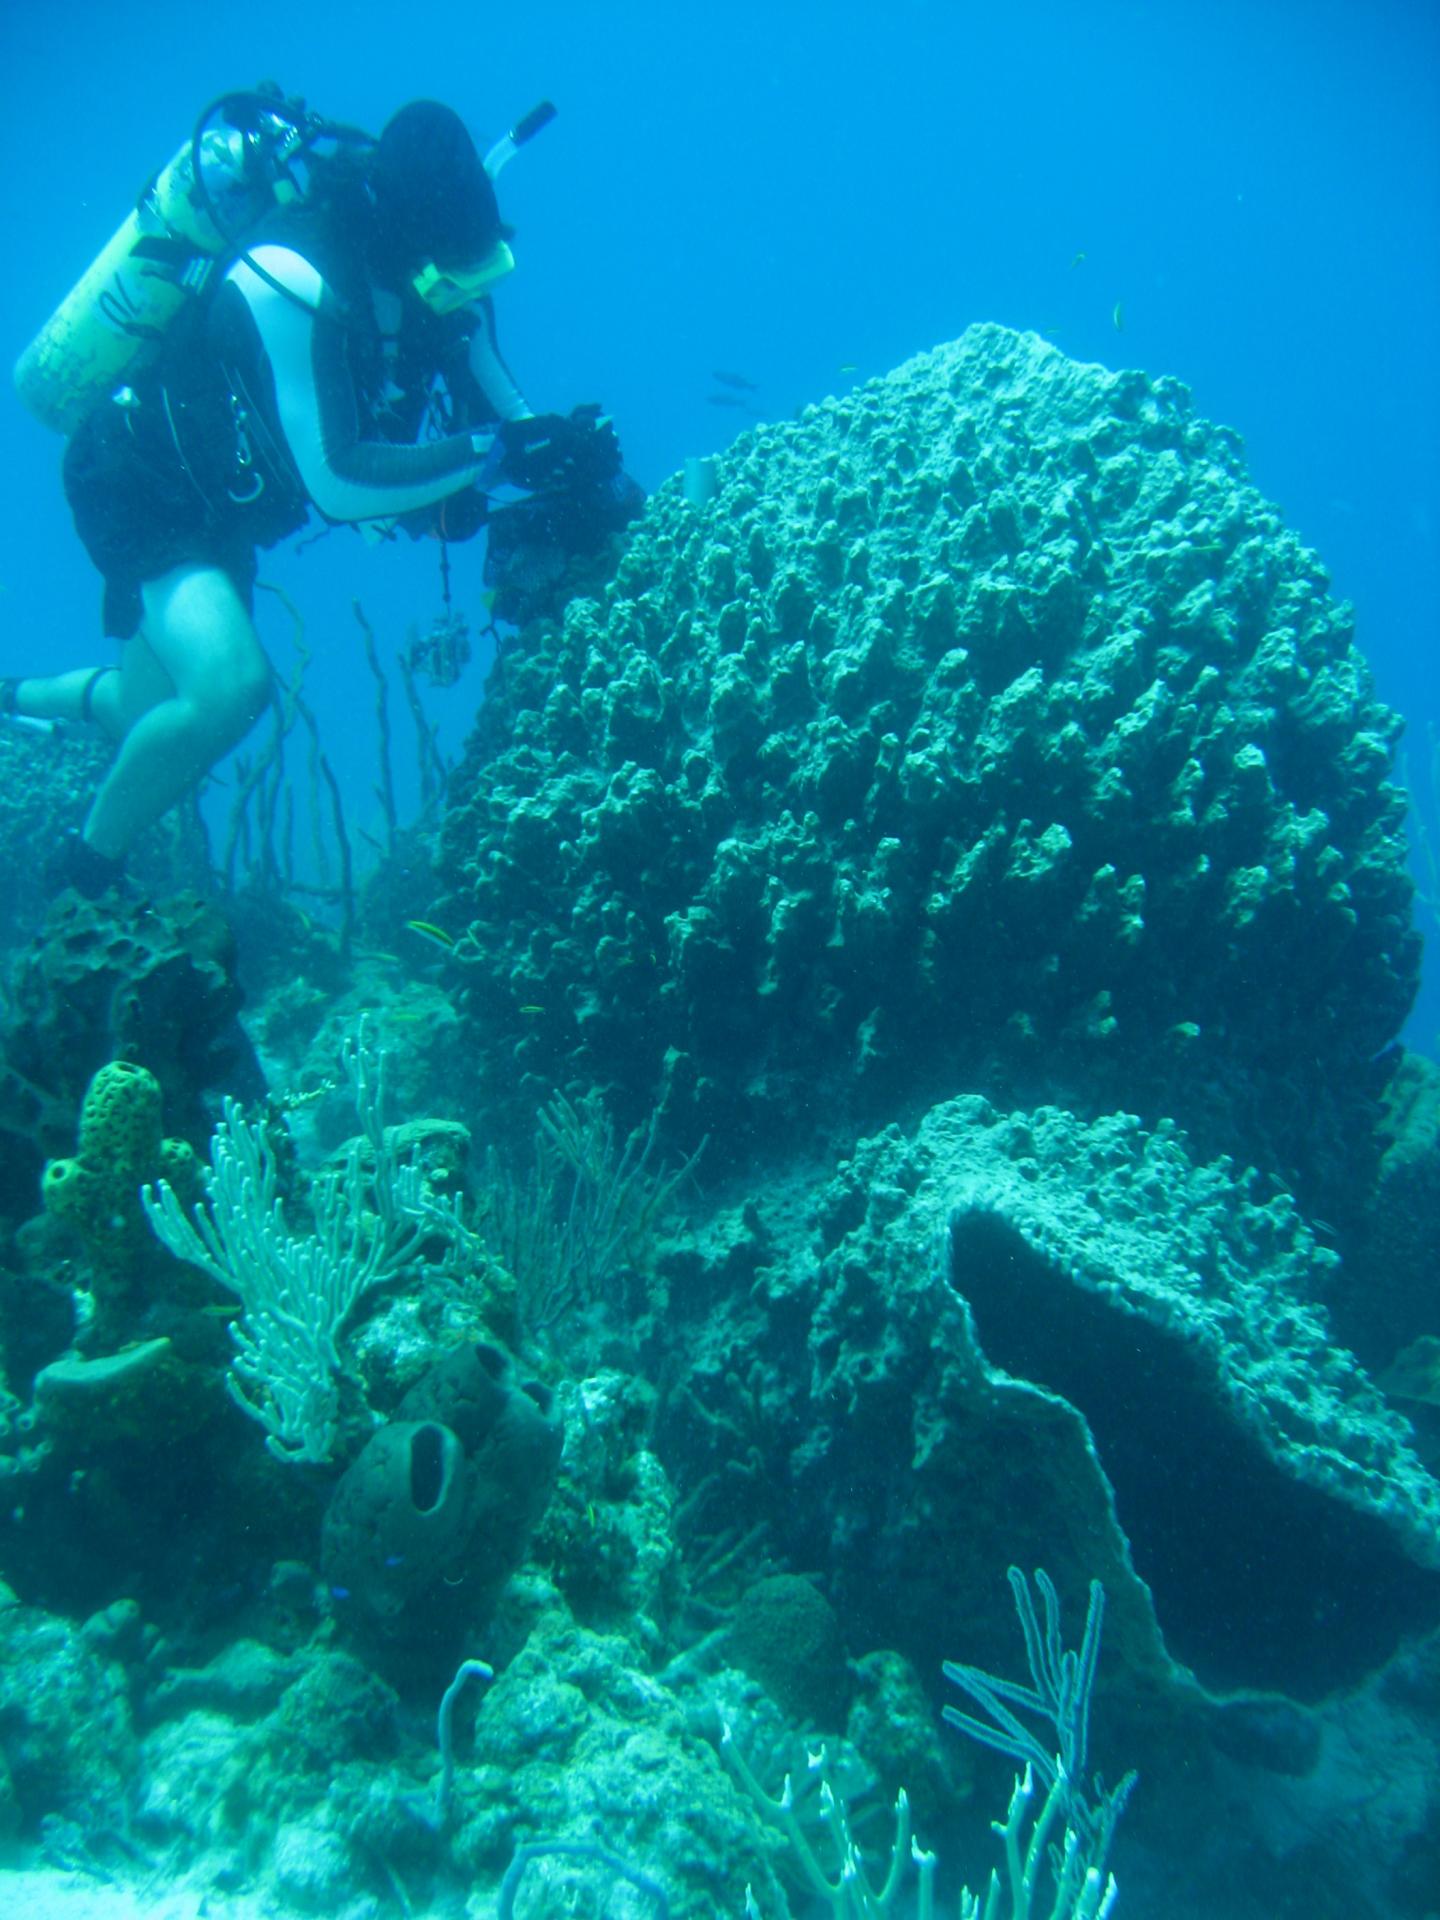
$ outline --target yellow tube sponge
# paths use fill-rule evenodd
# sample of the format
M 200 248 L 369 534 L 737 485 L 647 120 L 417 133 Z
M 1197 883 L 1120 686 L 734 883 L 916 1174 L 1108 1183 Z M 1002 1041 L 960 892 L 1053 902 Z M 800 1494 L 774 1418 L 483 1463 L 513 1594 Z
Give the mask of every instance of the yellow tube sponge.
M 152 1174 L 160 1155 L 162 1132 L 162 1094 L 158 1081 L 146 1068 L 119 1059 L 101 1067 L 92 1080 L 82 1107 L 79 1134 L 79 1159 L 89 1167 L 120 1169 L 127 1180 L 137 1183 Z
M 97 1265 L 108 1270 L 130 1263 L 146 1237 L 138 1196 L 140 1186 L 162 1174 L 187 1198 L 196 1185 L 195 1155 L 187 1142 L 162 1137 L 162 1093 L 159 1083 L 147 1069 L 122 1059 L 103 1066 L 92 1079 L 82 1106 L 77 1155 L 48 1162 L 42 1176 L 42 1200 L 47 1211 L 77 1227 Z

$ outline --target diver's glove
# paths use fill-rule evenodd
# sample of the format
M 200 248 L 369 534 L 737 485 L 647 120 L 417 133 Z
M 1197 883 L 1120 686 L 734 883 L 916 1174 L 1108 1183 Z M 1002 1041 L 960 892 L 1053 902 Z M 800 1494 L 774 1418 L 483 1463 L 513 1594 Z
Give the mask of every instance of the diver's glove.
M 594 404 L 577 407 L 567 416 L 548 414 L 500 423 L 497 436 L 502 451 L 496 478 L 529 493 L 567 493 L 602 486 L 621 470 L 620 444 L 613 425 Z

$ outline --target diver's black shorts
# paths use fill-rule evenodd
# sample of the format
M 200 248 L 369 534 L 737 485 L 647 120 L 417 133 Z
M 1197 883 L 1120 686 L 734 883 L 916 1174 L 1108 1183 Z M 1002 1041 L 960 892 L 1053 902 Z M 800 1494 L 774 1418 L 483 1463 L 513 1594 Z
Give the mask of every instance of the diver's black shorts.
M 220 490 L 217 507 L 192 478 L 151 405 L 131 411 L 108 402 L 89 415 L 68 443 L 63 466 L 64 487 L 78 534 L 104 580 L 103 621 L 105 634 L 122 640 L 135 636 L 142 619 L 141 585 L 187 563 L 217 567 L 230 576 L 247 610 L 252 612 L 258 533 L 263 544 L 263 530 Z

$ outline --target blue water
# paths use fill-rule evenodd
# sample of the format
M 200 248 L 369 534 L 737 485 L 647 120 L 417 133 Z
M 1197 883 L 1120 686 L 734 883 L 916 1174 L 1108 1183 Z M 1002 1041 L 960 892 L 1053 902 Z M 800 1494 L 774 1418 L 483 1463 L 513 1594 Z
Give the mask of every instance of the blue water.
M 0 337 L 16 353 L 215 93 L 271 76 L 327 114 L 375 128 L 407 96 L 440 94 L 491 135 L 544 96 L 560 117 L 504 177 L 521 266 L 500 299 L 502 339 L 519 380 L 538 410 L 599 398 L 617 418 L 632 469 L 647 485 L 732 437 L 748 417 L 708 403 L 714 368 L 745 373 L 772 418 L 889 367 L 984 318 L 1043 330 L 1071 355 L 1180 376 L 1203 412 L 1243 433 L 1256 482 L 1316 549 L 1358 614 L 1359 636 L 1384 696 L 1408 717 L 1410 772 L 1424 789 L 1427 728 L 1440 723 L 1435 611 L 1440 592 L 1440 12 L 1422 0 L 1061 4 L 727 5 L 723 10 L 543 3 L 512 7 L 252 4 L 220 10 L 156 0 L 122 14 L 100 0 L 62 0 L 0 14 L 0 163 L 11 194 Z M 96 583 L 67 524 L 54 442 L 5 391 L 0 497 L 0 672 L 95 658 Z M 357 810 L 373 779 L 366 686 L 348 605 L 355 592 L 389 640 L 439 604 L 433 551 L 367 550 L 342 532 L 298 560 L 276 554 L 265 569 L 297 599 L 320 655 L 310 679 Z M 1428 1047 L 1440 1029 L 1440 981 L 1433 966 L 1410 1038 Z M 447 704 L 447 737 L 458 742 L 479 691 L 479 669 Z M 475 551 L 458 556 L 457 594 L 474 609 L 480 561 Z M 278 656 L 288 643 L 283 624 L 266 629 Z

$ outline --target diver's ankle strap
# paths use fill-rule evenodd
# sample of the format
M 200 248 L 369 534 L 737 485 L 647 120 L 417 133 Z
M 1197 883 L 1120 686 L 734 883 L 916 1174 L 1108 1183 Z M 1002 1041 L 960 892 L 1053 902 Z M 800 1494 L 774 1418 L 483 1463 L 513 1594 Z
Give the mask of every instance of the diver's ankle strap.
M 120 671 L 113 663 L 96 668 L 86 680 L 81 696 L 79 711 L 79 716 L 82 722 L 89 723 L 93 720 L 92 706 L 94 691 L 99 681 L 108 675 Z

